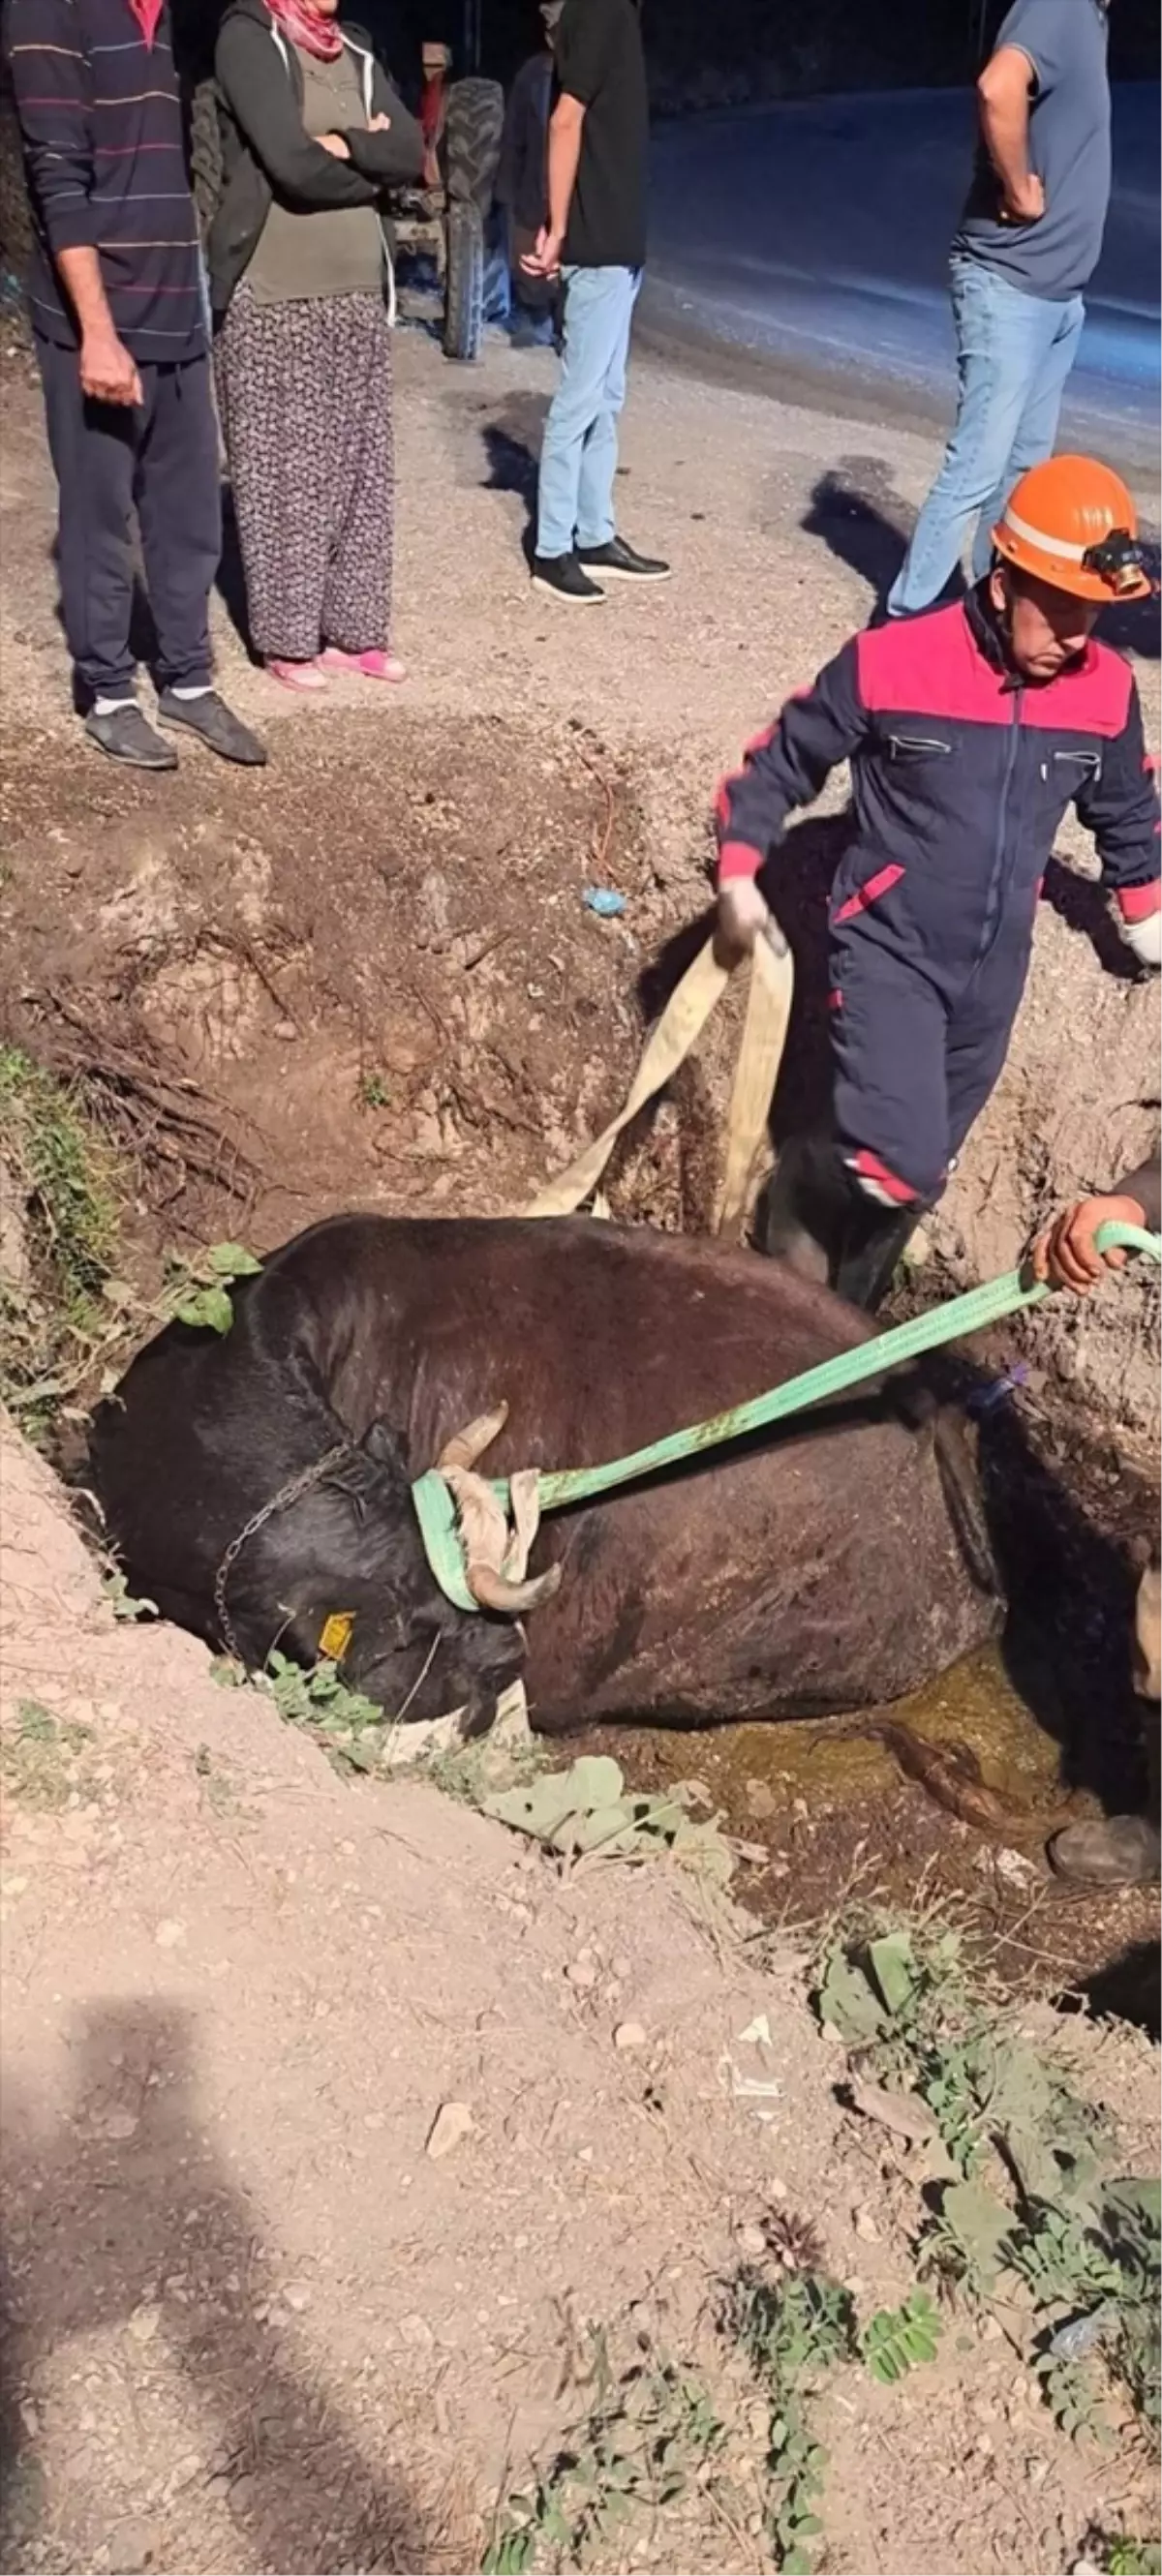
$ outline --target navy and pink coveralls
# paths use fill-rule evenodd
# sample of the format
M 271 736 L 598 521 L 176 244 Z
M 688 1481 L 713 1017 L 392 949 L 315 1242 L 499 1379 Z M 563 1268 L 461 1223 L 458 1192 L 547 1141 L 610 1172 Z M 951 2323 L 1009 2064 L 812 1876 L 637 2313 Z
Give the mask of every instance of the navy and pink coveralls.
M 1030 684 L 1012 673 L 985 598 L 976 591 L 961 603 L 857 635 L 749 748 L 741 770 L 723 781 L 716 800 L 720 886 L 762 870 L 793 810 L 812 801 L 837 763 L 850 758 L 856 833 L 834 883 L 830 914 L 835 1133 L 847 1169 L 871 1198 L 902 1209 L 936 1201 L 951 1163 L 1000 1075 L 1028 971 L 1037 899 L 1058 829 L 1070 804 L 1095 838 L 1103 876 L 1128 924 L 1159 909 L 1159 806 L 1134 678 L 1122 657 L 1093 638 L 1079 658 L 1048 683 Z

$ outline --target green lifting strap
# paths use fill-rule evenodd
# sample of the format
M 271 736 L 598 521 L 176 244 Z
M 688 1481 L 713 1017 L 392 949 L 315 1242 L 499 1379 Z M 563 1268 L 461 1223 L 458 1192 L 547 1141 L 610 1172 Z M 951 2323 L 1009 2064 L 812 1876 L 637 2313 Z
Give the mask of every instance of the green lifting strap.
M 625 1456 L 596 1467 L 540 1473 L 537 1493 L 542 1513 L 581 1503 L 723 1446 L 848 1391 L 953 1340 L 979 1331 L 1015 1312 L 1038 1305 L 1052 1292 L 1046 1284 L 1028 1280 L 1024 1271 L 1012 1271 L 810 1369 L 778 1387 Z M 442 1473 L 433 1469 L 414 1483 L 411 1490 L 431 1570 L 447 1598 L 462 1611 L 477 1612 L 479 1607 L 467 1586 L 454 1502 Z M 1107 1223 L 1100 1228 L 1095 1241 L 1099 1253 L 1121 1247 L 1162 1263 L 1162 1238 L 1134 1226 Z M 507 1502 L 508 1483 L 495 1479 L 494 1492 Z

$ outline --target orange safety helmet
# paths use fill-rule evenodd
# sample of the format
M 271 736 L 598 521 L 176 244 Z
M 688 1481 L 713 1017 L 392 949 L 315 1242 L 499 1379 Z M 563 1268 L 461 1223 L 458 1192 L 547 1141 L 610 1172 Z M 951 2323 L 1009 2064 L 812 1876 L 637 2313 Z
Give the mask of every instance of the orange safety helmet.
M 1117 473 L 1096 459 L 1062 454 L 1035 465 L 1017 482 L 991 538 L 1003 560 L 1069 595 L 1104 604 L 1148 596 L 1155 589 L 1138 536 L 1137 514 L 1129 491 Z

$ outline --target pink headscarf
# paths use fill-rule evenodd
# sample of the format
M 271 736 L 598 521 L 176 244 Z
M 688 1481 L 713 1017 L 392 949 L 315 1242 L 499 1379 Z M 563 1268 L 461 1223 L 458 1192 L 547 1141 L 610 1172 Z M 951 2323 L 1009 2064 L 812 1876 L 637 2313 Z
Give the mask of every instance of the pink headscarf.
M 322 17 L 305 4 L 305 0 L 267 0 L 267 5 L 275 22 L 292 42 L 306 52 L 325 61 L 336 61 L 343 49 L 343 39 L 334 19 Z

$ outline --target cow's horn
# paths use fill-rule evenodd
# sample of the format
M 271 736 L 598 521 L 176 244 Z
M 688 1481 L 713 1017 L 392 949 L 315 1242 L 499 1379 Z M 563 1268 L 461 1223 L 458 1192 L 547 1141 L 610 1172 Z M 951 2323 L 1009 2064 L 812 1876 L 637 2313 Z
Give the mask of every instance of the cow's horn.
M 446 1443 L 436 1461 L 437 1470 L 443 1474 L 453 1470 L 471 1470 L 499 1436 L 507 1420 L 509 1408 L 507 1402 L 502 1402 L 494 1411 L 475 1417 L 465 1428 Z
M 522 1582 L 513 1582 L 491 1567 L 473 1561 L 467 1568 L 468 1588 L 481 1607 L 513 1618 L 520 1617 L 541 1606 L 555 1595 L 560 1586 L 563 1571 L 559 1565 L 551 1565 L 540 1577 Z

